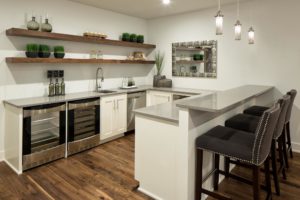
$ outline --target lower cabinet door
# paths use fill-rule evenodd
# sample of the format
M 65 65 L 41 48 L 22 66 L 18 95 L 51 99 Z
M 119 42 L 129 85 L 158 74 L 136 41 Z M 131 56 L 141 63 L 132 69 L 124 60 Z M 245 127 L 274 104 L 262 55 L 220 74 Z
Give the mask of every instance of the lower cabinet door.
M 151 106 L 165 103 L 170 102 L 171 102 L 172 98 L 172 94 L 170 93 L 165 92 L 149 91 L 147 94 L 147 106 Z
M 115 99 L 116 103 L 116 106 L 114 118 L 114 131 L 116 134 L 120 134 L 126 132 L 127 126 L 127 97 L 123 95 L 124 96 L 120 96 Z
M 118 95 L 114 96 L 104 97 L 101 100 L 101 132 L 100 136 L 101 140 L 109 139 L 110 138 L 122 133 L 126 132 L 127 126 L 127 95 Z
M 114 111 L 115 105 L 115 100 L 112 98 L 108 97 L 106 98 L 102 98 L 101 101 L 101 112 L 100 116 L 101 130 L 100 136 L 101 140 L 104 140 L 108 138 L 113 136 Z

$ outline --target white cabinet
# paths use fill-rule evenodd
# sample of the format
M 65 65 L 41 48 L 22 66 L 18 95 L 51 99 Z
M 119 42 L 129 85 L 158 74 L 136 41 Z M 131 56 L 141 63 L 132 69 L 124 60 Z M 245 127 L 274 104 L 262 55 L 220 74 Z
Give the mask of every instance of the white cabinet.
M 170 102 L 172 101 L 172 93 L 167 92 L 153 91 L 147 91 L 147 106 L 151 106 L 160 104 Z
M 100 136 L 102 141 L 103 140 L 108 139 L 122 133 L 126 132 L 127 124 L 127 96 L 126 94 L 124 95 L 116 95 L 112 96 L 104 97 L 101 98 L 101 113 L 100 122 L 101 132 Z

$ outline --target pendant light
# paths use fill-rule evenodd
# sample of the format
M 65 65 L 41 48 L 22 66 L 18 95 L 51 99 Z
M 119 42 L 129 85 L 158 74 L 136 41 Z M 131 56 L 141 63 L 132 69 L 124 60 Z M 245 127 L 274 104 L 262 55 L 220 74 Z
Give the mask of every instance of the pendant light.
M 253 28 L 252 25 L 249 29 L 248 34 L 248 43 L 250 44 L 254 44 L 255 42 L 254 41 L 255 37 L 255 33 Z
M 234 28 L 235 34 L 235 40 L 241 40 L 242 26 L 242 25 L 239 19 L 239 0 L 237 0 L 237 21 Z
M 163 0 L 163 2 L 162 0 L 163 4 L 167 5 L 171 3 L 171 1 L 169 0 Z
M 223 33 L 223 21 L 224 15 L 222 15 L 221 10 L 221 0 L 217 1 L 219 2 L 218 5 L 218 11 L 216 17 L 215 15 L 216 25 L 216 35 L 222 35 Z

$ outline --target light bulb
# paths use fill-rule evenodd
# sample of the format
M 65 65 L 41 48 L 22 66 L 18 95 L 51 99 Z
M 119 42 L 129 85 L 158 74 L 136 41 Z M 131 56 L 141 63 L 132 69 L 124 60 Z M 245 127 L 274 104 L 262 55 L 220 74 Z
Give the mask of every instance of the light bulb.
M 236 22 L 234 30 L 235 30 L 235 40 L 241 40 L 242 25 L 238 19 L 237 22 Z
M 254 41 L 255 37 L 255 33 L 253 27 L 250 27 L 248 33 L 248 40 L 249 44 L 254 44 L 255 42 Z
M 223 20 L 224 16 L 222 14 L 220 10 L 219 10 L 216 16 L 215 15 L 216 21 L 216 35 L 222 35 L 223 33 Z
M 170 4 L 171 1 L 169 0 L 163 0 L 163 4 L 167 5 Z

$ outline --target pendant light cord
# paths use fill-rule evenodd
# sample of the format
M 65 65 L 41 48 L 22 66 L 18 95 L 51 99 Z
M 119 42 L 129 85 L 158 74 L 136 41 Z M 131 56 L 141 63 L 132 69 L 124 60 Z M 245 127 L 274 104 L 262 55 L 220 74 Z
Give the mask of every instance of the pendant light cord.
M 221 8 L 221 0 L 218 0 L 218 9 L 220 12 Z
M 239 19 L 240 11 L 240 9 L 239 0 L 237 0 L 237 19 Z

